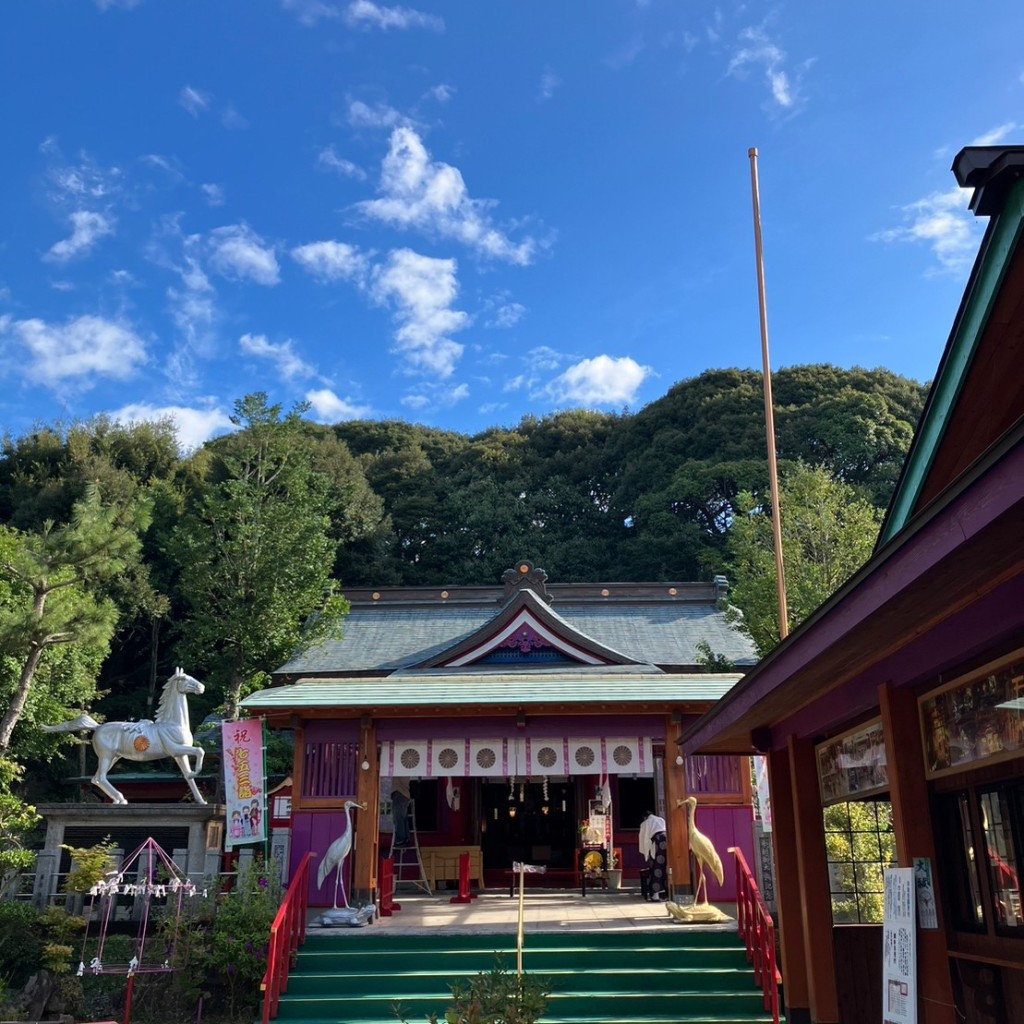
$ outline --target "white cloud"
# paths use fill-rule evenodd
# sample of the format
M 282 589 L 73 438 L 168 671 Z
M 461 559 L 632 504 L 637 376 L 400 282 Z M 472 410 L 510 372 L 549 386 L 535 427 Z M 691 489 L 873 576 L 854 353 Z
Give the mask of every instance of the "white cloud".
M 211 101 L 211 95 L 186 84 L 179 92 L 178 101 L 183 108 L 195 118 L 208 109 Z
M 572 366 L 548 385 L 547 394 L 557 401 L 588 406 L 603 405 L 623 405 L 633 403 L 636 399 L 637 391 L 651 371 L 649 367 L 642 366 L 629 357 L 614 358 L 604 354 L 591 359 L 585 359 Z
M 405 356 L 411 368 L 445 378 L 450 376 L 463 352 L 463 346 L 451 340 L 450 335 L 467 327 L 471 321 L 467 313 L 451 308 L 458 294 L 455 259 L 440 259 L 424 256 L 408 249 L 391 252 L 386 263 L 374 269 L 373 295 L 379 302 L 390 302 L 395 308 L 395 316 L 401 325 L 395 335 L 395 350 Z
M 552 98 L 557 87 L 561 85 L 561 79 L 549 69 L 546 69 L 541 78 L 539 91 L 539 95 L 542 100 L 548 100 Z
M 146 403 L 132 403 L 110 413 L 111 419 L 123 424 L 172 420 L 180 449 L 184 452 L 189 452 L 199 447 L 213 436 L 234 430 L 235 426 L 227 413 L 218 408 L 198 408 L 172 405 L 168 406 L 156 406 Z
M 526 307 L 519 302 L 510 302 L 497 307 L 492 319 L 487 322 L 486 326 L 500 328 L 510 328 L 520 321 L 526 313 Z
M 47 261 L 59 263 L 66 262 L 76 256 L 86 253 L 103 237 L 113 234 L 115 222 L 113 218 L 97 212 L 82 210 L 71 213 L 72 233 L 70 237 L 54 244 L 44 257 Z
M 0 326 L 0 333 L 10 334 L 24 346 L 31 360 L 24 372 L 29 380 L 52 388 L 67 381 L 75 381 L 86 388 L 92 386 L 97 378 L 128 380 L 148 358 L 145 343 L 127 324 L 90 314 L 68 319 L 64 324 L 52 324 L 37 318 L 22 320 L 7 319 Z
M 246 333 L 239 338 L 240 350 L 247 355 L 267 360 L 275 364 L 282 378 L 287 381 L 295 379 L 314 376 L 316 372 L 314 367 L 304 361 L 294 350 L 292 339 L 277 344 L 270 342 L 265 336 Z
M 248 280 L 266 286 L 279 284 L 279 267 L 273 247 L 268 245 L 244 223 L 215 228 L 211 233 L 209 242 L 211 250 L 210 262 L 214 269 L 228 279 L 241 281 Z
M 442 18 L 404 7 L 390 7 L 379 5 L 368 0 L 353 0 L 346 9 L 345 18 L 350 26 L 362 28 L 378 28 L 384 30 L 392 29 L 427 28 L 443 32 L 444 23 Z
M 412 124 L 411 120 L 394 108 L 382 103 L 377 104 L 372 106 L 360 100 L 350 101 L 348 112 L 348 121 L 353 127 L 384 128 L 393 128 L 397 126 L 408 126 Z
M 1016 122 L 1007 122 L 989 130 L 978 137 L 969 144 L 972 146 L 987 146 L 996 145 L 1004 141 L 1009 135 L 1018 130 L 1019 126 Z
M 60 292 L 69 292 L 77 290 L 72 282 L 65 280 L 52 280 L 50 283 L 50 287 L 54 290 Z
M 364 170 L 350 160 L 340 157 L 332 146 L 328 146 L 318 154 L 317 161 L 318 168 L 331 170 L 348 177 L 354 178 L 358 180 L 365 180 L 367 176 Z
M 532 238 L 516 244 L 493 225 L 487 212 L 493 202 L 470 199 L 460 171 L 451 165 L 432 161 L 418 134 L 411 127 L 400 127 L 392 132 L 389 152 L 383 161 L 380 188 L 383 197 L 356 204 L 367 217 L 403 228 L 416 228 L 460 241 L 482 255 L 521 265 L 529 264 L 536 246 Z
M 141 0 L 95 0 L 95 4 L 99 10 L 104 12 L 113 9 L 131 10 L 140 5 Z
M 761 66 L 774 103 L 784 110 L 791 111 L 800 99 L 800 81 L 802 74 L 813 62 L 806 62 L 795 72 L 788 71 L 785 66 L 787 55 L 778 45 L 769 38 L 763 27 L 746 27 L 740 33 L 741 45 L 733 55 L 727 69 L 727 74 L 742 76 L 750 66 Z
M 341 17 L 341 13 L 337 7 L 324 3 L 319 0 L 282 0 L 282 7 L 286 10 L 293 12 L 302 25 L 312 26 L 321 20 L 333 20 Z
M 427 91 L 426 96 L 432 98 L 439 103 L 444 104 L 450 101 L 456 92 L 455 88 L 449 85 L 443 83 L 432 87 Z
M 224 189 L 221 185 L 210 183 L 204 183 L 199 186 L 204 195 L 209 206 L 214 207 L 218 207 L 224 204 L 225 200 L 225 194 Z
M 242 130 L 249 127 L 249 122 L 237 109 L 234 104 L 229 102 L 224 107 L 221 112 L 221 121 L 225 128 L 235 130 Z
M 972 190 L 955 187 L 947 192 L 936 192 L 901 208 L 904 218 L 908 223 L 903 226 L 875 233 L 869 239 L 873 241 L 926 243 L 930 246 L 943 271 L 960 274 L 970 267 L 977 249 L 980 230 L 976 220 L 969 212 L 969 201 Z
M 366 418 L 371 414 L 372 410 L 370 406 L 357 404 L 348 398 L 341 398 L 328 388 L 308 391 L 304 397 L 309 403 L 319 423 L 334 423 L 345 420 L 362 419 Z
M 428 383 L 424 383 L 408 391 L 400 399 L 400 403 L 406 407 L 415 410 L 421 410 L 428 407 L 450 407 L 470 397 L 470 387 L 465 383 L 450 386 Z
M 322 282 L 363 279 L 367 272 L 367 258 L 351 245 L 331 240 L 310 243 L 291 249 L 291 256 L 307 271 Z

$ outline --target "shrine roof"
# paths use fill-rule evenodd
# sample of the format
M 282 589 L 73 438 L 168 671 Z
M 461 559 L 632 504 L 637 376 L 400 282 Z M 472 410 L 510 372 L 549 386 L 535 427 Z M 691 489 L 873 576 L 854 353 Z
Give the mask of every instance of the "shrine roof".
M 383 679 L 304 678 L 298 683 L 267 688 L 244 699 L 243 706 L 252 713 L 293 708 L 323 707 L 365 713 L 379 708 L 505 706 L 509 708 L 542 705 L 585 705 L 607 707 L 631 707 L 718 701 L 742 676 L 738 673 L 706 674 L 677 674 L 661 672 L 651 666 L 617 666 L 611 671 L 607 667 L 549 671 L 495 672 L 479 671 L 463 674 L 432 671 L 394 674 Z
M 697 645 L 704 640 L 713 652 L 742 667 L 754 664 L 756 657 L 750 640 L 729 623 L 718 603 L 719 594 L 711 585 L 607 585 L 580 586 L 576 591 L 565 585 L 550 588 L 551 612 L 584 643 L 597 644 L 629 661 L 679 670 L 694 669 L 701 663 Z M 392 672 L 432 663 L 481 632 L 491 621 L 497 621 L 508 605 L 495 588 L 467 588 L 444 590 L 437 588 L 401 588 L 349 593 L 352 608 L 343 625 L 343 640 L 326 642 L 297 655 L 275 672 L 276 677 L 343 675 Z

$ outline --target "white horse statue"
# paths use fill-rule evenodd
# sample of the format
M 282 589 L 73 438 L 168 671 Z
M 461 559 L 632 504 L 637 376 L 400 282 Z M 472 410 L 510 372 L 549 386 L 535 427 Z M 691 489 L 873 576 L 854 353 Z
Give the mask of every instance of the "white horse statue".
M 91 781 L 117 804 L 128 804 L 126 798 L 110 782 L 107 775 L 108 770 L 122 758 L 134 761 L 149 761 L 172 756 L 177 763 L 197 803 L 206 804 L 194 781 L 201 771 L 204 757 L 204 750 L 193 743 L 186 698 L 188 694 L 203 694 L 205 686 L 178 667 L 164 686 L 155 721 L 119 722 L 98 723 L 87 714 L 56 726 L 42 726 L 44 732 L 92 732 L 92 745 L 98 759 L 98 768 Z M 190 769 L 189 757 L 195 757 L 195 770 Z

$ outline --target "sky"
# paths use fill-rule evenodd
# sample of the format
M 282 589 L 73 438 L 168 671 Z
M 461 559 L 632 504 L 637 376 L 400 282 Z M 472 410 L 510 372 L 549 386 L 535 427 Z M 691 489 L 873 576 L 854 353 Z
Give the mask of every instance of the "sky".
M 229 428 L 233 402 L 256 389 L 319 422 L 395 418 L 471 433 L 572 407 L 635 411 L 706 368 L 761 366 L 748 148 L 758 147 L 772 367 L 812 362 L 887 368 L 924 382 L 936 369 L 983 232 L 948 169 L 965 144 L 1024 143 L 1024 9 L 1017 0 L 988 0 L 983 18 L 948 0 L 847 4 L 653 0 L 414 0 L 409 6 L 363 0 L 35 0 L 4 5 L 0 18 L 0 432 L 19 435 L 40 423 L 68 423 L 102 413 L 121 421 L 173 417 L 184 451 Z

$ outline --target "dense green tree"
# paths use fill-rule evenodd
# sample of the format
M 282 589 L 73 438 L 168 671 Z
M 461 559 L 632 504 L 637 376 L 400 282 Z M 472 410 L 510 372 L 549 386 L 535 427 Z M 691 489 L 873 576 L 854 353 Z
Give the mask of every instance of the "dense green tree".
M 340 634 L 340 622 L 348 606 L 335 592 L 331 577 L 338 541 L 332 534 L 332 493 L 329 478 L 313 468 L 315 445 L 302 425 L 300 406 L 282 417 L 280 405 L 269 405 L 265 393 L 256 393 L 237 401 L 232 419 L 238 431 L 213 443 L 199 456 L 203 485 L 191 495 L 181 521 L 171 534 L 171 549 L 178 568 L 177 590 L 186 609 L 179 644 L 182 659 L 205 667 L 219 688 L 229 714 L 235 714 L 241 696 L 301 647 Z
M 63 644 L 106 650 L 119 616 L 117 606 L 103 591 L 103 584 L 127 570 L 140 554 L 139 530 L 145 526 L 147 510 L 136 503 L 127 508 L 103 501 L 98 487 L 91 485 L 73 508 L 70 522 L 60 526 L 47 521 L 37 533 L 0 526 L 0 578 L 6 586 L 0 597 L 5 606 L 0 617 L 0 650 L 17 666 L 13 676 L 0 681 L 5 686 L 6 708 L 0 718 L 0 756 L 9 750 L 14 729 L 26 708 L 43 658 L 50 649 Z
M 791 630 L 836 591 L 870 556 L 880 527 L 881 512 L 823 468 L 798 465 L 787 473 L 780 485 L 781 518 L 789 626 Z M 742 624 L 762 656 L 779 642 L 777 583 L 772 531 L 772 510 L 764 498 L 745 491 L 737 497 L 737 512 L 729 533 L 732 590 L 730 600 L 743 614 Z

